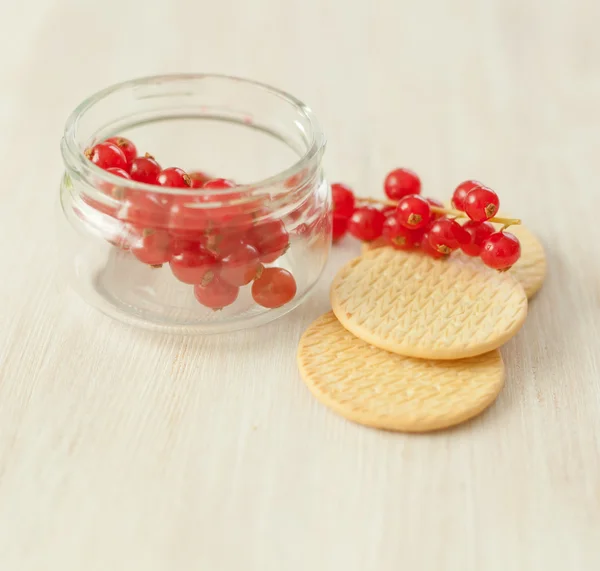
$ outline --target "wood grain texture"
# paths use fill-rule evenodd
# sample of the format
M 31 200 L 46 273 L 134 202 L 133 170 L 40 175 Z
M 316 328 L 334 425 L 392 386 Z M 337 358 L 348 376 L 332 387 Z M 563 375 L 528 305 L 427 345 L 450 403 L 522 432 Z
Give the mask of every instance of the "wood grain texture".
M 595 244 L 600 243 L 598 152 L 600 145 L 600 3 L 593 0 L 432 0 L 421 2 L 337 0 L 178 1 L 92 3 L 79 0 L 34 0 L 26 3 L 4 2 L 0 10 L 0 153 L 2 168 L 0 223 L 2 262 L 0 285 L 0 570 L 14 571 L 336 570 L 418 571 L 593 570 L 600 568 L 600 263 Z M 335 270 L 359 251 L 349 240 L 334 254 L 319 290 L 303 307 L 259 332 L 206 338 L 167 337 L 127 328 L 93 311 L 68 290 L 56 266 L 53 216 L 62 165 L 58 147 L 66 115 L 89 93 L 114 82 L 141 75 L 177 71 L 213 71 L 253 77 L 290 91 L 313 106 L 330 140 L 325 162 L 331 180 L 343 179 L 365 194 L 378 194 L 385 171 L 402 164 L 422 173 L 426 192 L 443 199 L 460 180 L 475 176 L 500 191 L 505 209 L 520 216 L 546 245 L 549 279 L 532 303 L 525 328 L 501 351 L 507 368 L 506 388 L 486 415 L 452 431 L 424 437 L 371 431 L 338 418 L 313 399 L 299 378 L 295 361 L 297 340 L 310 322 L 328 309 L 327 290 Z

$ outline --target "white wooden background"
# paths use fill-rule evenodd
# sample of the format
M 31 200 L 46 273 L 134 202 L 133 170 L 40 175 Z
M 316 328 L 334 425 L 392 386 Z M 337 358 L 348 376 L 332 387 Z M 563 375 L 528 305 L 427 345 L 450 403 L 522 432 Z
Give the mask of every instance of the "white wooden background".
M 243 570 L 446 571 L 595 570 L 600 568 L 600 167 L 600 3 L 595 0 L 252 0 L 150 1 L 32 0 L 2 3 L 0 10 L 0 503 L 0 570 L 5 571 L 216 571 Z M 499 191 L 507 211 L 518 214 L 541 236 L 548 250 L 550 274 L 522 332 L 502 350 L 508 367 L 507 387 L 489 413 L 453 431 L 422 437 L 373 431 L 344 421 L 313 400 L 296 373 L 295 350 L 300 333 L 328 306 L 326 286 L 336 268 L 358 250 L 350 240 L 333 256 L 322 287 L 308 303 L 281 321 L 253 332 L 206 338 L 168 337 L 128 328 L 93 311 L 67 289 L 55 263 L 53 212 L 61 169 L 59 144 L 65 117 L 84 96 L 111 83 L 136 76 L 177 71 L 212 71 L 254 77 L 292 92 L 314 107 L 328 135 L 327 168 L 331 180 L 343 179 L 364 194 L 378 194 L 385 170 L 404 164 L 422 173 L 427 192 L 444 199 L 460 180 L 476 176 Z

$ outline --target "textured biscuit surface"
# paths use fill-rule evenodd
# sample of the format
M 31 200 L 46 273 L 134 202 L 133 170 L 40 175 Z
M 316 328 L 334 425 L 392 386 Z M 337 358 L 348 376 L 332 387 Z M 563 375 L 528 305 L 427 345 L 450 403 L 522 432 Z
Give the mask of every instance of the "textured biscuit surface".
M 521 285 L 508 273 L 500 273 L 485 266 L 476 259 L 455 255 L 445 260 L 435 260 L 419 253 L 396 251 L 390 248 L 380 248 L 349 262 L 338 273 L 331 284 L 331 297 L 332 309 L 342 325 L 356 336 L 377 347 L 402 355 L 427 359 L 457 359 L 479 355 L 497 348 L 514 336 L 523 324 L 527 313 L 527 298 Z
M 539 290 L 542 286 L 546 275 L 547 266 L 545 253 L 542 245 L 538 238 L 527 228 L 523 224 L 509 227 L 507 231 L 513 233 L 519 240 L 521 244 L 521 257 L 509 271 L 522 285 L 528 298 L 531 299 Z
M 301 375 L 310 390 L 318 400 L 349 420 L 372 427 L 409 432 L 424 432 L 453 426 L 474 417 L 493 403 L 504 385 L 504 367 L 500 354 L 497 350 L 472 358 L 453 361 L 432 361 L 400 356 L 372 346 L 359 339 L 343 328 L 331 311 L 319 318 L 309 327 L 300 340 L 297 357 Z
M 514 234 L 519 240 L 521 244 L 521 257 L 517 262 L 509 271 L 522 285 L 528 298 L 531 299 L 539 290 L 543 284 L 546 273 L 546 259 L 544 250 L 542 245 L 538 238 L 526 226 L 522 225 L 511 226 L 508 231 Z M 362 253 L 386 246 L 385 241 L 381 238 L 371 242 L 366 242 L 362 244 L 361 249 Z M 464 255 L 459 253 L 453 255 Z M 497 224 L 496 228 L 501 228 Z

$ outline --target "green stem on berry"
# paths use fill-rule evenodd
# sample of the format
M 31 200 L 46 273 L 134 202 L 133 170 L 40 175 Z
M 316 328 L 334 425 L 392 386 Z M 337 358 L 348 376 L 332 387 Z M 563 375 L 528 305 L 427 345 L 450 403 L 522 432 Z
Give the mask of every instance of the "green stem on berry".
M 465 212 L 458 210 L 434 206 L 430 206 L 431 211 L 435 213 L 450 215 L 456 218 L 469 218 Z M 501 217 L 493 217 L 488 220 L 488 222 L 502 224 L 504 229 L 508 228 L 509 226 L 522 224 L 520 219 Z M 378 204 L 389 206 L 396 206 L 397 202 L 388 200 L 384 200 L 373 198 L 357 197 L 357 201 L 365 203 Z

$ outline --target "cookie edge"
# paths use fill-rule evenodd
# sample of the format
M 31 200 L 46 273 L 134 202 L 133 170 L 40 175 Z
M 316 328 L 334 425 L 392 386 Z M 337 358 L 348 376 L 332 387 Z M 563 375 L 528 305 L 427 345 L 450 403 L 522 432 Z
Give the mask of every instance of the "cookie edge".
M 454 418 L 450 419 L 443 417 L 440 422 L 425 422 L 416 427 L 414 422 L 403 422 L 397 419 L 389 419 L 393 422 L 385 422 L 380 419 L 372 419 L 369 415 L 344 408 L 339 402 L 330 398 L 328 394 L 317 390 L 316 385 L 308 380 L 311 376 L 304 368 L 301 355 L 305 336 L 317 322 L 332 312 L 327 312 L 313 321 L 304 332 L 299 340 L 296 358 L 300 376 L 304 384 L 315 399 L 339 416 L 351 422 L 371 428 L 395 432 L 411 433 L 415 434 L 439 431 L 460 425 L 478 416 L 493 405 L 504 388 L 506 380 L 506 367 L 501 353 L 497 348 L 487 353 L 493 352 L 498 359 L 500 367 L 500 378 L 497 386 L 497 390 L 490 399 L 485 401 L 478 407 L 468 410 Z

